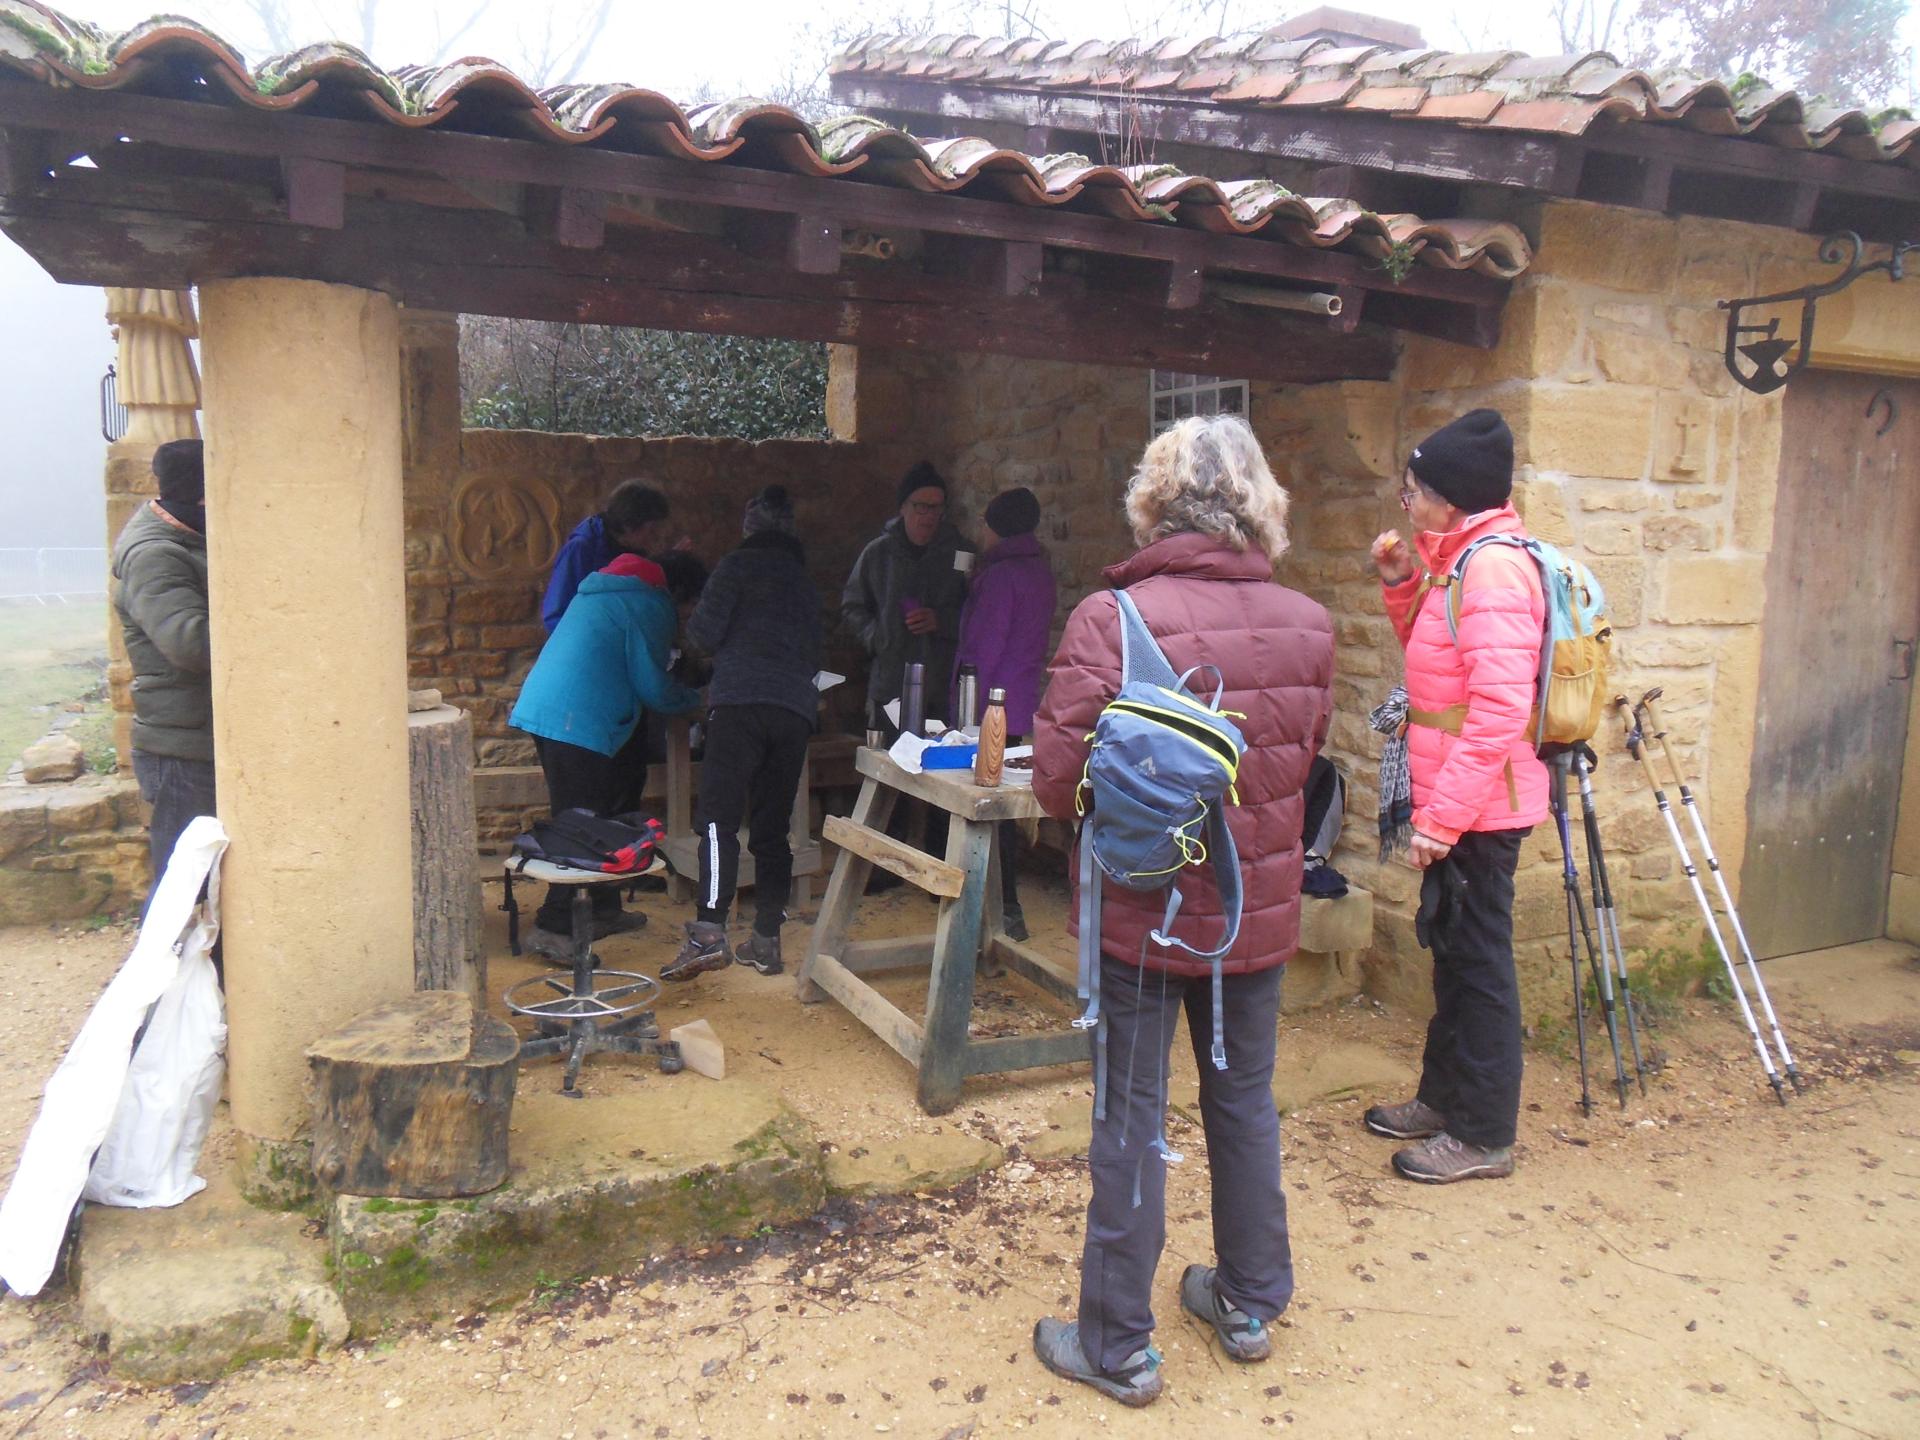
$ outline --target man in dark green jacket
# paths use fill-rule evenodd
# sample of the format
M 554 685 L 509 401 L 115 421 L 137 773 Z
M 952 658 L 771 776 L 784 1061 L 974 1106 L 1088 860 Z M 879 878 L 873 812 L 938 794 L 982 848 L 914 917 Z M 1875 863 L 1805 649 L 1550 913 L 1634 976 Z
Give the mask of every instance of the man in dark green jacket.
M 120 617 L 133 677 L 132 760 L 142 796 L 150 806 L 149 838 L 152 879 L 156 887 L 180 834 L 194 817 L 215 814 L 209 639 L 208 574 L 205 534 L 203 444 L 197 439 L 162 444 L 152 460 L 160 495 L 136 511 L 118 537 L 113 559 L 114 603 Z
M 898 515 L 863 549 L 846 584 L 841 603 L 842 619 L 871 655 L 868 691 L 869 727 L 897 735 L 900 727 L 886 721 L 883 706 L 902 695 L 905 665 L 914 661 L 924 664 L 925 716 L 949 721 L 949 688 L 973 551 L 945 518 L 948 485 L 933 466 L 923 460 L 906 473 L 897 488 Z

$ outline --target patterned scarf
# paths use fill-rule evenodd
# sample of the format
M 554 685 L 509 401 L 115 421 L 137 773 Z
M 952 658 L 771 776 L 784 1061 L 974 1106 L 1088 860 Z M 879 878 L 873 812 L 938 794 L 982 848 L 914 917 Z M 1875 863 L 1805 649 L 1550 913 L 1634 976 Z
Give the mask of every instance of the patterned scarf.
M 1406 854 L 1410 846 L 1412 813 L 1410 769 L 1406 733 L 1409 698 L 1404 685 L 1396 686 L 1385 701 L 1370 712 L 1369 726 L 1388 737 L 1381 758 L 1379 788 L 1379 829 L 1381 840 L 1380 859 L 1383 863 L 1397 856 Z

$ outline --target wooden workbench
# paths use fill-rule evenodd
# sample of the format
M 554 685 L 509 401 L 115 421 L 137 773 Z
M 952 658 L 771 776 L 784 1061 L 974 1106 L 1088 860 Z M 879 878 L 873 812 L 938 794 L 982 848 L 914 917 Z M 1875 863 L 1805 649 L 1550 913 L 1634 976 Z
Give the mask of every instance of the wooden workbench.
M 800 998 L 813 1004 L 829 995 L 919 1070 L 918 1101 L 927 1114 L 944 1114 L 958 1103 L 965 1077 L 1089 1060 L 1090 1034 L 1063 1024 L 1054 1032 L 981 1040 L 968 1039 L 976 965 L 983 955 L 1065 1002 L 1078 1006 L 1073 977 L 1059 973 L 1041 954 L 1003 934 L 998 821 L 1040 817 L 1043 813 L 1029 786 L 975 787 L 968 771 L 910 774 L 879 749 L 861 748 L 854 758 L 863 783 L 851 817 L 829 817 L 823 834 L 840 849 L 799 978 Z M 940 898 L 936 928 L 931 935 L 871 941 L 849 940 L 852 923 L 874 864 Z M 951 816 L 944 861 L 883 833 L 901 795 L 923 799 Z M 924 1022 L 915 1022 L 862 978 L 875 971 L 928 966 L 928 996 Z

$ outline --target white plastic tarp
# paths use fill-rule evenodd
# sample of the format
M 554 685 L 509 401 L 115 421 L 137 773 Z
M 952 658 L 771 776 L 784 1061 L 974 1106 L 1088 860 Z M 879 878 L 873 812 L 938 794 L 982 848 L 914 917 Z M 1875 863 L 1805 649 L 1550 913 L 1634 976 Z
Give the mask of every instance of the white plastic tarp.
M 205 957 L 218 933 L 218 862 L 229 841 L 217 818 L 199 817 L 183 833 L 160 880 L 131 955 L 101 995 L 62 1062 L 51 1077 L 10 1188 L 0 1204 L 0 1279 L 19 1295 L 37 1295 L 51 1275 L 67 1227 L 94 1160 L 126 1096 L 135 1040 L 150 1013 L 181 977 L 183 956 Z M 205 907 L 197 905 L 203 883 L 209 891 Z M 185 1160 L 189 1176 L 200 1137 L 193 1137 L 195 1154 Z

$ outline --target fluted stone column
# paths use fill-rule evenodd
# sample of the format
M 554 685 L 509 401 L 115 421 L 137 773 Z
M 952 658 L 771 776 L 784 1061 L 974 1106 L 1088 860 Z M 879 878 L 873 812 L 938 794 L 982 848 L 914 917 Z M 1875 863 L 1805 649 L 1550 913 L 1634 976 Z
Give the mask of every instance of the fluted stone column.
M 220 816 L 232 838 L 222 877 L 232 1114 L 244 1140 L 241 1183 L 257 1199 L 294 1199 L 305 1177 L 307 1043 L 375 1004 L 408 994 L 413 980 L 398 321 L 394 303 L 382 294 L 307 281 L 245 278 L 202 287 L 214 717 Z

